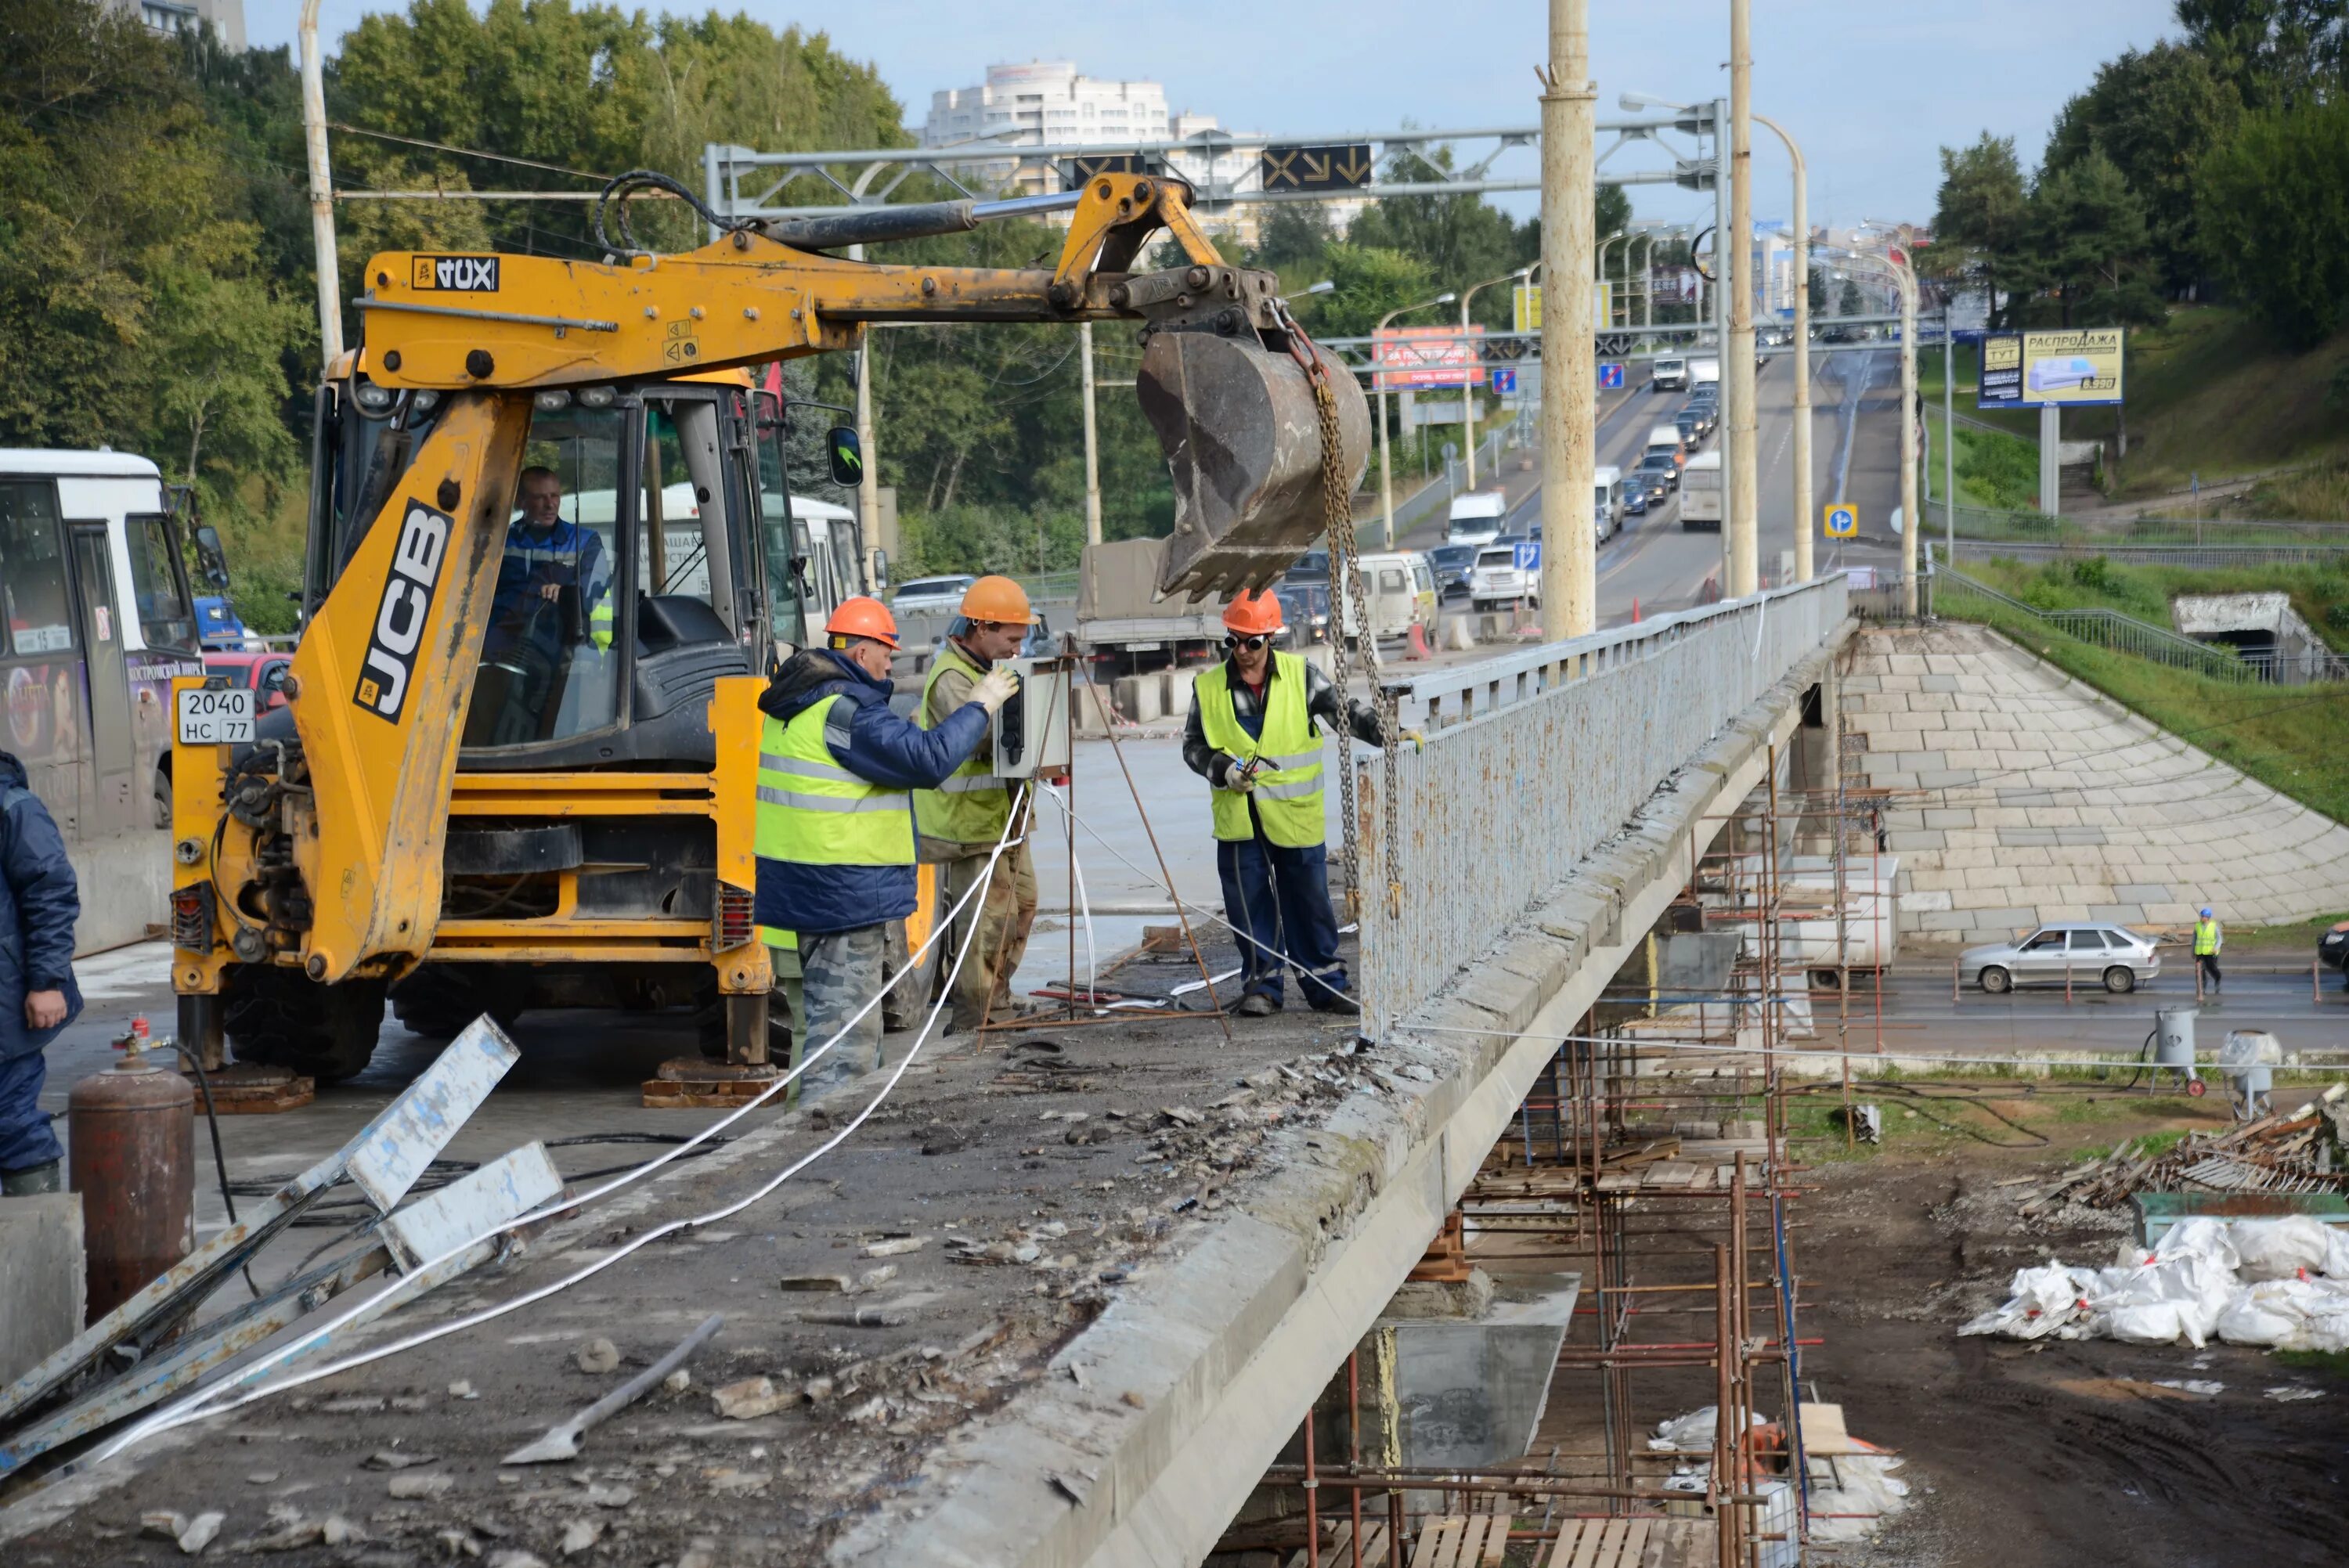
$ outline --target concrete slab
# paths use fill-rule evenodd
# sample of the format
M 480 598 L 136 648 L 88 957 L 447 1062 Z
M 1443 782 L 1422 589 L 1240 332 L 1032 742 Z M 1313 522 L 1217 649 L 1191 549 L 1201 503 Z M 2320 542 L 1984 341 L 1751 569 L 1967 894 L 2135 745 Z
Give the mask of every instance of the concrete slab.
M 86 1276 L 81 1196 L 76 1192 L 13 1197 L 0 1202 L 0 1388 L 7 1385 L 69 1342 L 83 1328 Z

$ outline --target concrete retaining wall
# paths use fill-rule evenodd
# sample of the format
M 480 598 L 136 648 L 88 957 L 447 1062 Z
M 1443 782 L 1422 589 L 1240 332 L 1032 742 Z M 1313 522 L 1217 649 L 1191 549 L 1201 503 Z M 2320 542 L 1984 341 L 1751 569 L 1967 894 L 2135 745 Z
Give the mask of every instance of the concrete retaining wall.
M 1923 942 L 1957 944 L 2009 938 L 2016 928 L 2059 920 L 2106 921 L 2138 927 L 2187 925 L 2203 904 L 2235 924 L 2293 922 L 2332 913 L 2349 901 L 2349 830 L 2231 769 L 1983 627 L 1873 628 L 1862 635 L 1844 685 L 1846 726 L 1867 738 L 1853 782 L 1927 794 L 1896 801 L 1886 820 L 1887 848 L 1904 857 L 1906 883 L 1899 902 L 1899 929 Z

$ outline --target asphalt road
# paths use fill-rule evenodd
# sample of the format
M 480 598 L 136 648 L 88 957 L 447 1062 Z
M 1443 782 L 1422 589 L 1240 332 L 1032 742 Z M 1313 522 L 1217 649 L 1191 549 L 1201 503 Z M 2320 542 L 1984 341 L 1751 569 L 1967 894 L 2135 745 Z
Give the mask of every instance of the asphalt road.
M 1899 503 L 1898 353 L 1887 350 L 1813 355 L 1813 490 L 1817 502 L 1849 501 L 1860 508 L 1861 537 L 1849 542 L 1818 540 L 1815 563 L 1822 570 L 1898 564 L 1899 545 L 1888 522 Z M 1599 549 L 1598 609 L 1601 625 L 1619 624 L 1641 614 L 1684 608 L 1707 597 L 1707 583 L 1723 579 L 1723 535 L 1681 530 L 1677 499 L 1643 517 L 1626 518 L 1623 531 Z M 1774 356 L 1758 377 L 1759 561 L 1765 583 L 1777 582 L 1791 563 L 1795 542 L 1792 490 L 1793 363 Z M 1599 403 L 1596 461 L 1629 469 L 1637 465 L 1651 426 L 1668 421 L 1682 397 L 1644 385 Z M 1539 519 L 1542 491 L 1538 480 L 1522 490 L 1513 483 L 1505 531 L 1525 532 Z M 1423 549 L 1441 542 L 1442 523 L 1432 521 L 1404 534 L 1403 547 Z

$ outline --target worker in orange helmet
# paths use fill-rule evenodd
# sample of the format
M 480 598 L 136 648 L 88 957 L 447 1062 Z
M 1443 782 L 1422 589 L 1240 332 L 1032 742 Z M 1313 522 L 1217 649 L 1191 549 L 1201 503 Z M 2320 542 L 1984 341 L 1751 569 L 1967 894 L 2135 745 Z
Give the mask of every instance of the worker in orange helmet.
M 935 727 L 923 727 L 891 711 L 891 659 L 899 641 L 893 615 L 879 601 L 859 595 L 843 600 L 825 626 L 827 647 L 800 650 L 780 667 L 758 702 L 764 718 L 757 779 L 755 920 L 771 947 L 785 948 L 795 939 L 806 1017 L 799 1051 L 829 1048 L 801 1081 L 802 1097 L 820 1095 L 880 1063 L 886 930 L 916 910 L 916 835 L 912 791 L 936 787 L 975 751 L 992 716 L 1017 688 L 1009 671 L 994 670 L 974 684 L 968 701 Z
M 952 908 L 984 878 L 988 884 L 960 918 L 976 925 L 953 987 L 951 1030 L 975 1033 L 988 1018 L 1009 1012 L 1009 989 L 1031 933 L 1040 898 L 1034 866 L 1024 831 L 999 858 L 994 853 L 1021 801 L 1012 782 L 994 775 L 994 729 L 990 723 L 968 759 L 936 789 L 916 790 L 914 798 L 920 858 L 947 867 L 942 906 Z M 929 671 L 915 722 L 928 729 L 944 725 L 968 703 L 980 680 L 1019 652 L 1037 619 L 1023 588 L 1007 576 L 988 575 L 976 578 L 961 598 L 958 614 Z M 948 939 L 958 948 L 960 930 Z
M 1373 747 L 1383 741 L 1378 716 L 1365 705 L 1343 696 L 1328 675 L 1300 656 L 1273 646 L 1284 628 L 1281 603 L 1269 591 L 1235 596 L 1224 613 L 1226 660 L 1198 676 L 1183 748 L 1187 766 L 1209 780 L 1218 869 L 1227 918 L 1237 933 L 1243 977 L 1240 1014 L 1265 1016 L 1283 1006 L 1285 967 L 1298 970 L 1300 994 L 1317 1010 L 1349 1008 L 1347 975 L 1339 958 L 1337 923 L 1328 891 L 1321 732 L 1342 730 Z

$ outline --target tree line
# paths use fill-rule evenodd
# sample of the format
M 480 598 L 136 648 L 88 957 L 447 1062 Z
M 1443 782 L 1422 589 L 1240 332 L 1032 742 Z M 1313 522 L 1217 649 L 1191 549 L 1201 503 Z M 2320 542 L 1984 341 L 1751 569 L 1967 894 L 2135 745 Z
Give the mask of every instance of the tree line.
M 2285 344 L 2307 348 L 2349 321 L 2349 8 L 2341 0 L 2176 0 L 2179 36 L 2109 60 L 2060 113 L 2035 170 L 2026 173 L 2013 139 L 1985 132 L 1971 146 L 1943 149 L 1933 243 L 1919 256 L 1924 270 L 1988 298 L 1993 325 L 2126 325 L 2158 322 L 2168 301 L 2221 295 L 2240 304 Z
M 191 489 L 232 548 L 240 612 L 261 630 L 287 625 L 284 591 L 297 582 L 314 392 L 320 372 L 298 72 L 287 48 L 230 53 L 206 33 L 164 37 L 95 0 L 16 0 L 0 10 L 0 444 L 133 449 Z M 657 169 L 698 191 L 706 141 L 781 150 L 911 145 L 903 108 L 870 64 L 842 56 L 823 35 L 722 15 L 669 15 L 577 0 L 412 0 L 329 41 L 326 73 L 346 343 L 359 342 L 360 268 L 385 249 L 478 250 L 600 259 L 585 201 L 367 200 L 387 191 L 586 193 L 626 169 Z M 1057 569 L 1073 565 L 1083 537 L 1081 380 L 1072 327 L 988 325 L 891 328 L 874 335 L 879 475 L 896 490 L 908 569 Z M 1539 231 L 1471 194 L 1373 201 L 1340 236 L 1314 205 L 1274 207 L 1241 259 L 1278 271 L 1317 335 L 1362 333 L 1387 311 L 1525 267 L 1538 254 Z M 1161 454 L 1128 388 L 1100 392 L 1104 531 L 1112 538 L 1167 532 L 1173 500 Z M 892 248 L 892 257 L 938 264 L 1049 265 L 1061 232 L 1041 222 L 1010 222 Z M 638 202 L 630 218 L 647 244 L 680 250 L 699 242 L 698 226 L 683 203 Z M 833 355 L 795 366 L 789 385 L 799 397 L 841 405 L 854 400 L 852 360 Z M 1096 328 L 1101 377 L 1130 381 L 1140 358 L 1131 332 Z M 1476 295 L 1475 319 L 1506 327 L 1511 291 L 1500 285 Z M 1599 233 L 1629 221 L 1621 191 L 1601 189 Z M 1450 167 L 1441 153 L 1410 174 Z

